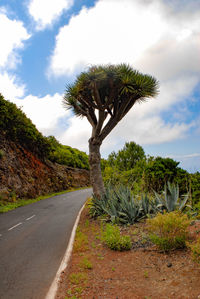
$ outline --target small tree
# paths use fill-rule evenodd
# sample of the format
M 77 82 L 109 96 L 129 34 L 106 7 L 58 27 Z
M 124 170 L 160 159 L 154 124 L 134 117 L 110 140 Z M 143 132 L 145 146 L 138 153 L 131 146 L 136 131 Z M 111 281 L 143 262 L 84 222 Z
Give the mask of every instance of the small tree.
M 133 142 L 126 142 L 123 148 L 116 153 L 113 151 L 108 157 L 108 161 L 111 166 L 115 165 L 115 167 L 121 171 L 125 171 L 130 170 L 134 168 L 138 162 L 146 159 L 145 154 L 143 148 L 139 145 L 132 141 Z
M 157 94 L 158 90 L 158 83 L 156 79 L 148 75 L 144 75 L 133 69 L 128 65 L 124 64 L 118 65 L 96 66 L 91 66 L 87 72 L 82 72 L 77 78 L 74 84 L 68 86 L 65 93 L 63 101 L 67 109 L 72 109 L 76 116 L 86 117 L 92 126 L 92 134 L 89 140 L 89 153 L 90 175 L 91 182 L 94 194 L 99 197 L 105 191 L 101 173 L 100 160 L 101 162 L 100 147 L 103 141 L 122 118 L 126 115 L 136 102 L 140 102 Z

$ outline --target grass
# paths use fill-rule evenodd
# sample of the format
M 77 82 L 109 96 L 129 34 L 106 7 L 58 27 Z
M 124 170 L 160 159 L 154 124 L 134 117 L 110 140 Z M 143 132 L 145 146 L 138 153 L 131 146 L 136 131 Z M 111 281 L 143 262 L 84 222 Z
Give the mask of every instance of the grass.
M 193 260 L 197 262 L 198 263 L 200 263 L 200 237 L 196 240 L 197 241 L 192 244 L 187 243 L 187 245 L 191 250 Z
M 88 269 L 89 270 L 93 268 L 93 266 L 91 262 L 89 261 L 87 257 L 84 257 L 83 260 L 82 259 L 79 265 L 82 269 Z
M 84 283 L 86 283 L 88 278 L 86 273 L 78 272 L 79 273 L 74 273 L 70 274 L 69 278 L 70 282 L 74 285 L 78 285 Z
M 77 227 L 76 235 L 75 237 L 74 248 L 73 246 L 74 252 L 78 252 L 80 253 L 86 251 L 88 248 L 88 238 L 86 234 L 81 231 L 79 227 Z
M 4 213 L 22 206 L 28 205 L 39 201 L 45 199 L 58 195 L 64 194 L 70 192 L 71 192 L 88 188 L 89 187 L 84 187 L 80 188 L 74 188 L 67 190 L 63 191 L 40 196 L 34 199 L 28 199 L 26 200 L 22 199 L 18 199 L 12 202 L 8 202 L 1 200 L 0 201 L 0 213 Z

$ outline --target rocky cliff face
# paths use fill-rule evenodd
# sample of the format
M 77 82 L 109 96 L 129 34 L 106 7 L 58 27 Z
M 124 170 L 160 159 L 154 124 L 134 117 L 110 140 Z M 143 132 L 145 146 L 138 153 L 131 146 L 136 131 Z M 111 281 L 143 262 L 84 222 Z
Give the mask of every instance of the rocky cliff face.
M 0 137 L 0 199 L 10 200 L 14 197 L 23 198 L 34 198 L 40 195 L 61 191 L 73 187 L 78 187 L 89 186 L 89 171 L 81 169 L 75 169 L 47 161 L 42 161 L 20 145 L 9 140 L 2 134 Z

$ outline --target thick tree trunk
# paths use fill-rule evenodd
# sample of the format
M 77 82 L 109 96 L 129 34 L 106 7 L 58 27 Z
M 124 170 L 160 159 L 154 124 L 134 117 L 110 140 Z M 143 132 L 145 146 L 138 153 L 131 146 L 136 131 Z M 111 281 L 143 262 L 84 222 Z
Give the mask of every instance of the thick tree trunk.
M 89 154 L 90 174 L 90 179 L 93 190 L 94 195 L 100 198 L 100 195 L 105 192 L 104 184 L 103 182 L 100 162 L 101 164 L 101 159 L 100 150 L 101 142 L 97 140 L 94 138 L 90 138 L 89 141 Z

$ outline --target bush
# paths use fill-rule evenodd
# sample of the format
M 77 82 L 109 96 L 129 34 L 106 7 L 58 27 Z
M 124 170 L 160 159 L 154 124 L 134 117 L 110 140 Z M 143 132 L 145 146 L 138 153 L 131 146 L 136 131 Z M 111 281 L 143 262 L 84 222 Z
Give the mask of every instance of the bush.
M 113 250 L 120 251 L 130 250 L 132 246 L 130 236 L 126 235 L 122 236 L 121 237 L 119 227 L 116 225 L 107 224 L 106 227 L 105 231 L 103 231 L 102 238 L 103 240 L 109 248 Z
M 193 260 L 199 263 L 200 263 L 200 236 L 195 243 L 191 244 L 187 244 L 188 246 L 189 247 L 190 247 L 192 254 Z
M 175 249 L 184 248 L 186 244 L 187 232 L 187 228 L 189 225 L 189 221 L 187 217 L 187 215 L 184 215 L 179 212 L 172 212 L 168 213 L 162 214 L 159 213 L 155 218 L 149 219 L 147 220 L 148 224 L 148 229 L 150 233 L 149 237 L 153 243 L 157 245 L 160 250 L 165 251 L 169 251 Z

